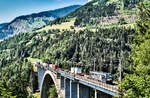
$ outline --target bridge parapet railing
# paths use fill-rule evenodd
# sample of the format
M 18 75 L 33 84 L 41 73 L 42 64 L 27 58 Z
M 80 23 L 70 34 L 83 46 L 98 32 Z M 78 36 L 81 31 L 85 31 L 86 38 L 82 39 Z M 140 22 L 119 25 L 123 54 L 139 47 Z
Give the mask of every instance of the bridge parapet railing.
M 65 74 L 66 76 L 70 76 L 76 78 L 76 79 L 84 81 L 92 84 L 103 88 L 109 90 L 109 91 L 118 92 L 118 87 L 117 86 L 108 84 L 101 82 L 90 79 L 83 76 L 78 75 L 74 74 L 70 73 L 72 72 L 66 71 L 68 72 L 60 70 L 59 71 L 59 72 Z
M 80 79 L 81 80 L 92 84 L 97 86 L 101 87 L 110 91 L 117 92 L 118 91 L 118 87 L 113 85 L 108 84 L 101 82 L 89 79 L 82 76 L 77 75 L 76 78 Z

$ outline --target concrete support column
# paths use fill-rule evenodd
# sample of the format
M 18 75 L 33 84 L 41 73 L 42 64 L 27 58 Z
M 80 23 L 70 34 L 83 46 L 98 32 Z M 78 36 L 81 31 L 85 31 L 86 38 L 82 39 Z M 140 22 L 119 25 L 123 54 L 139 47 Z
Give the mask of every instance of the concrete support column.
M 65 86 L 64 80 L 65 82 L 64 77 L 61 77 L 60 82 L 62 91 L 63 89 L 64 91 L 64 84 Z
M 72 85 L 72 81 L 70 79 L 70 98 L 72 98 L 72 88 L 73 90 Z
M 65 98 L 70 98 L 70 80 L 65 78 Z
M 97 98 L 97 90 L 95 88 L 95 98 Z
M 77 83 L 73 81 L 70 80 L 70 98 L 77 98 Z
M 80 85 L 81 84 L 77 83 L 77 98 L 80 98 Z
M 89 87 L 84 85 L 80 85 L 79 89 L 80 89 L 79 93 L 79 97 L 82 98 L 89 98 L 90 96 L 90 91 Z

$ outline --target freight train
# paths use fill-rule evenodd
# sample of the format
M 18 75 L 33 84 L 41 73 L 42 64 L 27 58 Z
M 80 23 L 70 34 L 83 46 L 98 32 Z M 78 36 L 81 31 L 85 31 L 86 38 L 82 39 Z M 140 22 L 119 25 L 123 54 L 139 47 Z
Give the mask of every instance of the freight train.
M 112 84 L 113 81 L 112 74 L 108 73 L 101 72 L 91 71 L 90 70 L 89 75 L 82 73 L 82 68 L 74 67 L 71 68 L 71 73 L 74 74 L 81 75 L 79 76 L 84 76 L 84 78 L 86 78 L 101 82 Z
M 111 84 L 113 82 L 112 75 L 113 74 L 108 73 L 98 72 L 94 71 L 90 71 L 89 74 L 89 78 L 102 82 Z
M 85 78 L 90 79 L 101 82 L 112 84 L 113 82 L 112 74 L 108 73 L 101 72 L 91 71 L 90 71 L 88 75 L 83 73 L 82 72 L 82 68 L 74 67 L 72 67 L 70 71 L 68 70 L 60 69 L 68 73 L 75 74 L 82 76 Z M 51 68 L 55 70 L 58 69 L 59 69 L 57 65 L 53 64 L 51 64 L 43 63 L 42 65 L 47 68 Z M 40 64 L 38 61 L 36 64 Z

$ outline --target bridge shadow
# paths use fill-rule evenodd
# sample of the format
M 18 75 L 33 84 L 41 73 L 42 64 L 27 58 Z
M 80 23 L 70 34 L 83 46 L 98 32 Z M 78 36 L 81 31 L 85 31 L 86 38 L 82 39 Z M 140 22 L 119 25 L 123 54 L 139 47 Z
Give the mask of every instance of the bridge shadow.
M 44 78 L 44 79 L 41 90 L 41 98 L 48 98 L 48 97 L 50 94 L 49 89 L 54 85 L 55 85 L 54 81 L 53 80 L 49 74 L 47 74 Z

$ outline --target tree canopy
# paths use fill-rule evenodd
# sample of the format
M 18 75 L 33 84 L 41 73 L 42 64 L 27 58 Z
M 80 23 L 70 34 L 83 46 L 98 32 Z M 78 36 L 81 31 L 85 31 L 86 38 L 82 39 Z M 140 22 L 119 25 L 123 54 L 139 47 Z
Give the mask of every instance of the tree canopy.
M 130 67 L 131 74 L 126 74 L 126 75 L 120 86 L 123 91 L 123 92 L 125 95 L 123 96 L 127 96 L 131 98 L 149 98 L 150 96 L 150 4 L 148 5 L 144 5 L 144 3 L 140 3 L 138 7 L 139 11 L 139 15 L 140 19 L 138 20 L 136 24 L 137 24 L 136 32 L 133 46 L 132 51 L 133 49 L 133 53 L 131 54 Z

